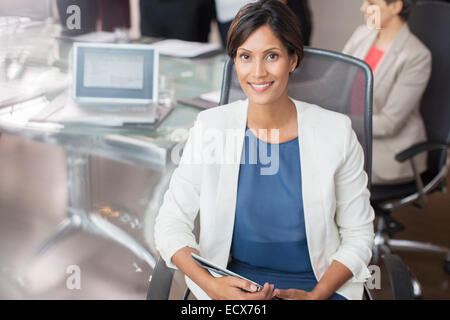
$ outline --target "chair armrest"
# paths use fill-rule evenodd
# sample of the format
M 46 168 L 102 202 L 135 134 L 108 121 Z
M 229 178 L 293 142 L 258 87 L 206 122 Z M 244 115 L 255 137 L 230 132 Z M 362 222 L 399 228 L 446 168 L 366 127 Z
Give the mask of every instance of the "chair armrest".
M 422 152 L 432 151 L 435 150 L 442 149 L 446 149 L 450 147 L 450 143 L 446 143 L 436 142 L 428 141 L 430 142 L 424 142 L 416 144 L 399 153 L 395 156 L 395 159 L 400 162 L 403 162 L 409 159 Z
M 419 195 L 419 201 L 414 203 L 420 210 L 426 207 L 427 203 L 426 193 L 422 179 L 415 165 L 413 157 L 418 154 L 422 152 L 437 150 L 444 150 L 449 149 L 450 143 L 445 143 L 433 141 L 429 141 L 414 145 L 396 155 L 395 158 L 397 161 L 402 162 L 409 160 L 413 171 L 416 184 Z
M 413 285 L 412 284 L 412 278 L 409 272 L 407 267 L 399 256 L 395 254 L 387 253 L 382 255 L 383 261 L 388 273 L 393 295 L 393 300 L 415 300 Z
M 149 288 L 147 294 L 147 300 L 168 300 L 169 298 L 170 290 L 175 270 L 168 267 L 167 266 L 164 260 L 160 257 L 152 273 L 152 276 L 150 281 Z

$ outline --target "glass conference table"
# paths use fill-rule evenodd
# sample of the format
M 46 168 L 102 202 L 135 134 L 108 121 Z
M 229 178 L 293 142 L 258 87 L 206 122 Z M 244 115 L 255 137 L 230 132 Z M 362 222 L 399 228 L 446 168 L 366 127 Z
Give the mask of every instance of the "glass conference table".
M 168 185 L 170 177 L 176 165 L 171 159 L 171 150 L 185 141 L 187 131 L 193 124 L 195 118 L 200 109 L 177 103 L 168 110 L 161 109 L 167 116 L 157 127 L 139 126 L 116 126 L 69 124 L 33 120 L 34 116 L 52 104 L 56 103 L 59 96 L 69 89 L 70 81 L 70 50 L 73 42 L 57 38 L 60 27 L 50 23 L 25 28 L 16 27 L 13 32 L 0 34 L 0 133 L 6 133 L 61 147 L 66 151 L 68 200 L 66 217 L 52 236 L 36 248 L 36 257 L 42 254 L 55 243 L 78 231 L 83 231 L 109 239 L 127 248 L 154 269 L 156 250 L 151 244 L 144 245 L 116 225 L 105 219 L 92 209 L 90 184 L 90 162 L 92 156 L 100 157 L 147 167 L 162 173 L 153 188 L 149 205 L 156 214 Z M 160 74 L 169 75 L 175 79 L 175 99 L 191 98 L 220 89 L 225 56 L 221 53 L 207 58 L 185 59 L 160 56 Z

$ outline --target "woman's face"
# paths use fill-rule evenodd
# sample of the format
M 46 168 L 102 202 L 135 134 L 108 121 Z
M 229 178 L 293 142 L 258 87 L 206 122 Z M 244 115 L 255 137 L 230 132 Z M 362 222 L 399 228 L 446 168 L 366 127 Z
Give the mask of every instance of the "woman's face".
M 298 59 L 296 55 L 289 55 L 287 49 L 284 45 L 275 35 L 270 26 L 264 25 L 254 31 L 238 49 L 234 62 L 241 87 L 247 96 L 250 103 L 260 105 L 274 104 L 282 99 L 287 97 L 287 86 L 289 78 L 289 73 L 294 70 Z
M 362 5 L 360 9 L 365 16 L 366 22 L 372 14 L 376 14 L 376 11 L 369 8 L 372 6 L 377 6 L 379 9 L 381 29 L 387 26 L 392 18 L 398 16 L 399 11 L 399 7 L 397 2 L 402 2 L 398 1 L 388 4 L 385 0 L 364 0 Z

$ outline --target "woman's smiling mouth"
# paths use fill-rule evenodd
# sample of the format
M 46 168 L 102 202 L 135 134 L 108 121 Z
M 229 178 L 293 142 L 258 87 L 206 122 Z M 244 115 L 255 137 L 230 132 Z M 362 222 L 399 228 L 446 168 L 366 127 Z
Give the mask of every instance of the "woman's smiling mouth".
M 249 82 L 250 86 L 256 91 L 258 92 L 262 92 L 266 90 L 270 87 L 271 87 L 274 82 L 275 81 L 270 81 L 272 82 L 257 83 L 253 83 Z

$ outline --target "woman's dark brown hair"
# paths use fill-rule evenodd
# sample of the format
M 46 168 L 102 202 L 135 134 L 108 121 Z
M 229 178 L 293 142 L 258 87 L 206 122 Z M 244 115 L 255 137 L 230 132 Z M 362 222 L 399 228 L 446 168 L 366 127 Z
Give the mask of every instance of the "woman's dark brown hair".
M 227 39 L 227 46 L 226 48 L 228 56 L 232 59 L 236 58 L 237 50 L 255 30 L 264 25 L 268 25 L 277 37 L 284 45 L 290 55 L 296 54 L 298 58 L 296 68 L 298 66 L 303 57 L 303 49 L 304 47 L 302 39 L 300 25 L 298 19 L 288 6 L 278 0 L 262 0 L 250 3 L 241 8 L 232 23 L 228 32 Z
M 414 0 L 385 0 L 385 2 L 389 4 L 398 1 L 402 1 L 403 5 L 401 12 L 399 14 L 400 18 L 404 21 L 407 21 L 412 8 L 416 3 L 416 1 Z

